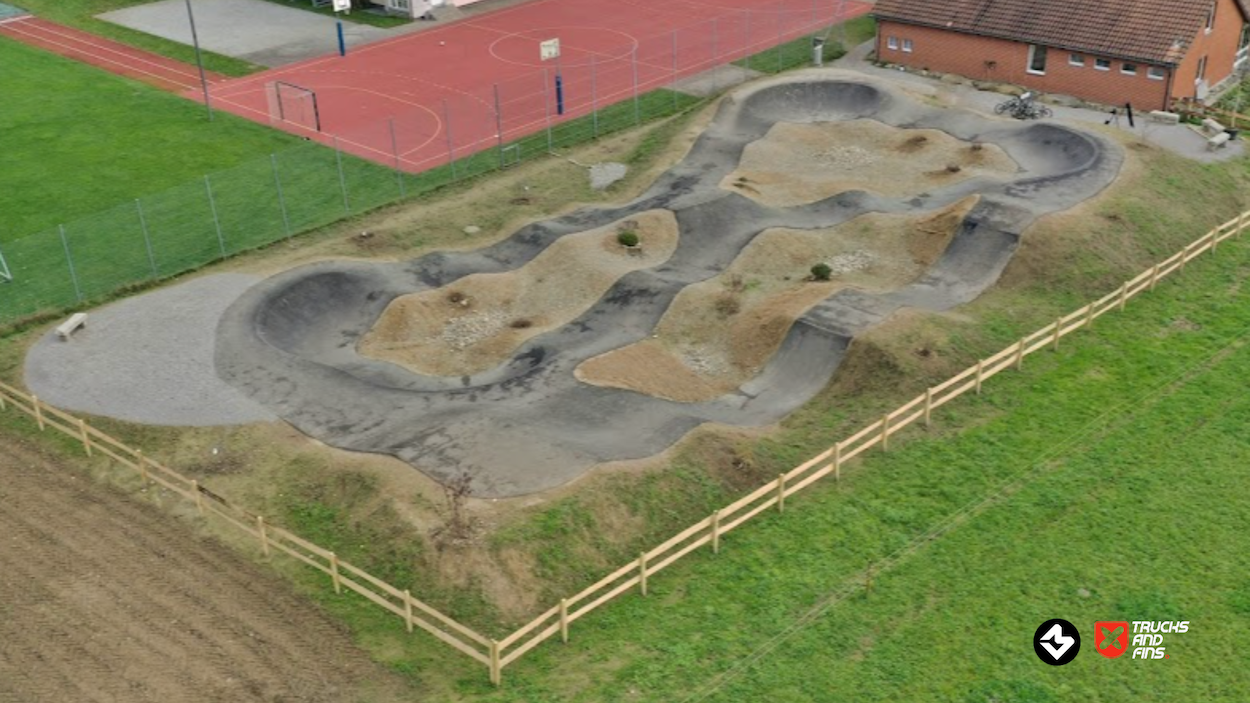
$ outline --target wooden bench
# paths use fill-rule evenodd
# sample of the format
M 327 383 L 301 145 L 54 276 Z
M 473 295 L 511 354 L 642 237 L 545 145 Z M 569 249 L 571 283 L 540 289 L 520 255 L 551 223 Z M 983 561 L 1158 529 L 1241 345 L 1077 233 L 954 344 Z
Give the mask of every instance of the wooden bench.
M 56 328 L 56 332 L 59 337 L 64 340 L 68 340 L 72 334 L 80 328 L 85 327 L 88 315 L 80 312 L 74 314 L 66 321 Z

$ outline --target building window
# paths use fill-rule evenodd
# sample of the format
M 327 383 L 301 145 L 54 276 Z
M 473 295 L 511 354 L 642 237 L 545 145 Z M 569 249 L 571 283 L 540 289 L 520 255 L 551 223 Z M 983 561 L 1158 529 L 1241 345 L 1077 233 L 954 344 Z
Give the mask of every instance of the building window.
M 1137 65 L 1130 63 L 1123 63 L 1121 69 L 1121 73 L 1128 75 L 1137 75 Z
M 913 40 L 904 38 L 906 39 L 903 39 L 902 50 L 907 53 L 911 53 L 913 50 Z
M 1073 66 L 1083 67 L 1085 64 L 1085 58 L 1082 54 L 1076 53 L 1071 53 L 1069 57 L 1069 64 Z
M 1160 67 L 1150 66 L 1147 71 L 1148 78 L 1155 80 L 1164 80 L 1166 77 L 1166 71 Z
M 887 38 L 887 45 L 888 49 L 895 50 L 899 49 L 899 43 L 896 37 L 891 36 Z
M 1205 33 L 1210 34 L 1213 29 L 1216 15 L 1217 3 L 1212 3 L 1208 13 L 1205 29 Z
M 1207 56 L 1204 55 L 1199 59 L 1195 81 L 1195 83 L 1201 83 L 1205 78 L 1205 74 L 1207 66 Z
M 1033 74 L 1044 75 L 1046 67 L 1047 49 L 1045 46 L 1037 45 L 1030 45 L 1027 72 Z
M 1111 67 L 1111 60 L 1099 58 L 1095 60 L 1095 70 L 1109 71 Z

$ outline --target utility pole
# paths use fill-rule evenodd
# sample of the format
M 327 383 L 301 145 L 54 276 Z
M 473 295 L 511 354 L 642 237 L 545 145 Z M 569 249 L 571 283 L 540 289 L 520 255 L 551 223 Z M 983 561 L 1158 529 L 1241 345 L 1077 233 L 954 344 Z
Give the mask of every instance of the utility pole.
M 202 59 L 192 7 L 191 0 L 186 0 L 186 4 L 196 58 L 205 105 L 208 113 L 209 120 L 212 121 L 214 117 L 210 101 L 207 81 Z

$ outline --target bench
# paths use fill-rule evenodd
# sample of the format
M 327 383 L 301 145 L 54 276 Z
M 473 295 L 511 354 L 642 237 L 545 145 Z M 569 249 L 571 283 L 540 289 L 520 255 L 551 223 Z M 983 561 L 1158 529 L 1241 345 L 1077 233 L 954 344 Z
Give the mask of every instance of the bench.
M 1201 126 L 1203 135 L 1207 137 L 1207 146 L 1208 150 L 1213 150 L 1224 147 L 1231 140 L 1231 136 L 1222 124 L 1215 120 L 1210 118 L 1205 118 L 1202 122 Z
M 88 316 L 84 313 L 79 312 L 74 314 L 67 320 L 56 328 L 56 332 L 59 337 L 64 340 L 68 340 L 72 334 L 80 328 L 85 327 Z

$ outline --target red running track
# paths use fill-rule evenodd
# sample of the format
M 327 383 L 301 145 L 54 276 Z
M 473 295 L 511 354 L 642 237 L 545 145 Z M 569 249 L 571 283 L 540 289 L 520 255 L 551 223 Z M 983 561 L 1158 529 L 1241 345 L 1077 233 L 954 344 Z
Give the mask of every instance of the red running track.
M 138 80 L 171 92 L 182 92 L 192 89 L 200 91 L 200 78 L 196 67 L 95 35 L 31 16 L 23 16 L 0 23 L 0 34 L 24 43 L 101 68 L 110 72 Z M 223 81 L 225 76 L 209 72 L 205 75 L 210 84 Z
M 211 91 L 216 107 L 323 142 L 337 141 L 345 151 L 414 172 L 543 130 L 548 124 L 576 117 L 682 78 L 749 55 L 867 12 L 872 5 L 854 0 L 773 0 L 773 5 L 748 0 L 535 0 L 421 32 L 400 36 L 350 50 L 347 56 L 330 55 L 220 84 Z M 315 132 L 308 99 L 284 88 L 283 120 L 278 120 L 270 87 L 276 80 L 315 91 L 321 132 Z M 539 43 L 549 38 L 559 38 L 562 52 L 558 61 L 540 61 Z M 565 111 L 557 116 L 554 77 L 561 74 Z

